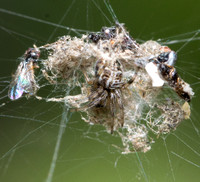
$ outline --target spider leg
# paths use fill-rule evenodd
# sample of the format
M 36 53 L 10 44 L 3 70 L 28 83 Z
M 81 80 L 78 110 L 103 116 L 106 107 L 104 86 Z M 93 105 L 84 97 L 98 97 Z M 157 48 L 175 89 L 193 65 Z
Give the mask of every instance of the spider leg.
M 118 106 L 119 106 L 121 114 L 120 117 L 121 117 L 120 120 L 121 127 L 123 127 L 124 123 L 124 111 L 123 98 L 121 90 L 117 89 L 116 88 L 115 93 L 117 97 Z
M 93 81 L 89 79 L 88 75 L 87 74 L 83 69 L 82 72 L 84 76 L 87 83 L 87 84 L 92 85 L 93 83 Z
M 116 106 L 115 107 L 116 100 L 116 96 L 114 92 L 111 92 L 110 95 L 110 111 L 112 119 L 111 124 L 110 122 L 111 132 L 112 135 L 114 127 L 115 122 L 115 118 Z
M 137 75 L 134 75 L 133 77 L 129 79 L 125 84 L 124 82 L 123 88 L 127 88 L 129 85 L 133 83 Z
M 90 101 L 88 105 L 88 108 L 92 108 L 93 107 L 98 106 L 98 103 L 99 105 L 101 101 L 104 101 L 104 105 L 106 105 L 106 99 L 108 96 L 108 92 L 102 88 L 100 86 L 99 90 L 98 88 L 96 92 L 95 90 L 89 97 L 89 101 Z
M 134 76 L 127 81 L 126 83 L 121 81 L 119 82 L 114 82 L 110 87 L 110 89 L 119 89 L 123 87 L 123 88 L 127 88 L 129 85 L 133 83 L 136 77 L 136 75 Z

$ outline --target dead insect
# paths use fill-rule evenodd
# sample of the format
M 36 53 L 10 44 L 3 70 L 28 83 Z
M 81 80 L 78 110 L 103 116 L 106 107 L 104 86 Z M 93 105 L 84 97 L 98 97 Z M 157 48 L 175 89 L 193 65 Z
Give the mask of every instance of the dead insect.
M 174 66 L 177 59 L 177 56 L 175 52 L 173 51 L 169 51 L 171 52 L 164 52 L 159 55 L 157 59 L 158 59 L 159 63 L 164 63 L 170 66 Z
M 36 68 L 38 67 L 36 63 L 37 62 L 40 55 L 40 51 L 35 47 L 36 48 L 29 48 L 25 53 L 23 57 L 23 59 L 18 66 L 18 67 L 12 81 L 10 85 L 10 89 L 9 90 L 8 95 L 11 100 L 15 100 L 20 98 L 23 94 L 24 93 L 30 95 L 34 95 L 37 89 L 36 80 L 35 82 L 34 73 L 34 68 Z
M 88 38 L 94 42 L 94 43 L 98 43 L 99 40 L 108 40 L 114 38 L 116 35 L 116 27 L 114 26 L 112 27 L 103 27 L 100 32 L 94 33 L 90 33 L 88 36 Z
M 168 83 L 170 87 L 172 87 L 179 96 L 183 99 L 188 102 L 190 102 L 191 98 L 191 97 L 194 93 L 193 94 L 192 90 L 188 84 L 181 79 L 176 70 L 174 67 L 177 57 L 175 52 L 173 51 L 169 51 L 171 52 L 164 52 L 162 53 L 158 56 L 156 61 L 153 61 L 158 65 L 158 69 L 163 79 Z

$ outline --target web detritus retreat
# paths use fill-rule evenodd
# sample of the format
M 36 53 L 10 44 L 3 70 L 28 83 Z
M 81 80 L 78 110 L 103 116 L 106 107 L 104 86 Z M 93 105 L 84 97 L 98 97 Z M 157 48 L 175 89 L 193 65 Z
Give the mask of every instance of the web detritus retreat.
M 150 137 L 150 133 L 157 135 L 168 133 L 173 130 L 185 119 L 190 118 L 190 107 L 188 103 L 194 94 L 189 84 L 182 80 L 174 67 L 176 59 L 176 53 L 166 46 L 163 46 L 154 41 L 148 41 L 142 44 L 138 44 L 129 34 L 122 24 L 118 24 L 113 27 L 103 27 L 101 31 L 84 35 L 80 38 L 68 36 L 63 36 L 56 42 L 39 47 L 35 47 L 36 52 L 25 53 L 24 60 L 24 66 L 19 67 L 11 85 L 10 98 L 14 100 L 19 98 L 24 93 L 27 95 L 34 95 L 38 99 L 45 99 L 46 101 L 65 102 L 67 106 L 73 108 L 72 110 L 78 110 L 87 113 L 83 120 L 89 123 L 104 125 L 110 133 L 117 132 L 121 138 L 124 147 L 122 153 L 128 153 L 138 151 L 146 152 L 151 149 L 151 144 L 154 140 Z M 30 69 L 28 65 L 39 65 L 39 60 L 38 50 L 48 53 L 47 59 L 41 61 L 40 70 L 41 68 L 44 77 L 52 84 L 58 85 L 59 83 L 64 81 L 67 85 L 72 87 L 74 85 L 80 87 L 81 93 L 77 95 L 68 95 L 62 98 L 44 98 L 36 95 L 36 90 L 40 89 L 40 85 L 35 82 L 33 70 L 35 66 Z M 24 74 L 19 76 L 22 69 Z M 31 77 L 23 76 L 25 75 L 31 75 Z

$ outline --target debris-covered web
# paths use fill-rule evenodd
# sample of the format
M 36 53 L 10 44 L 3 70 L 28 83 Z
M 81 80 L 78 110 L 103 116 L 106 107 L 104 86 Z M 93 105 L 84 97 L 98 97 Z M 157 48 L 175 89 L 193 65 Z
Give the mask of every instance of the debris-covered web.
M 107 127 L 109 132 L 118 131 L 125 148 L 124 153 L 139 151 L 145 152 L 150 150 L 150 145 L 153 141 L 149 136 L 149 130 L 158 135 L 175 130 L 182 120 L 190 118 L 190 107 L 188 103 L 194 94 L 190 85 L 180 78 L 174 66 L 176 59 L 176 53 L 166 46 L 162 46 L 154 41 L 148 41 L 140 45 L 131 37 L 122 24 L 117 23 L 115 27 L 103 27 L 100 32 L 84 35 L 80 38 L 67 36 L 63 36 L 57 41 L 53 43 L 30 49 L 25 54 L 23 60 L 19 65 L 10 87 L 9 93 L 9 97 L 13 100 L 20 98 L 24 93 L 29 96 L 34 95 L 39 99 L 45 99 L 46 101 L 63 102 L 71 109 L 80 110 L 87 115 L 83 118 L 87 123 L 101 124 Z M 42 60 L 40 68 L 45 78 L 50 84 L 57 85 L 65 82 L 70 87 L 78 86 L 81 91 L 76 95 L 68 94 L 62 98 L 53 97 L 51 98 L 44 98 L 37 95 L 37 90 L 40 88 L 39 81 L 35 81 L 34 67 L 38 67 L 39 55 L 43 51 L 47 51 L 47 58 Z M 162 96 L 162 101 L 158 98 Z M 173 91 L 178 95 L 177 98 Z M 81 82 L 81 75 L 83 78 Z
M 159 136 L 163 138 L 167 153 L 168 160 L 174 181 L 175 180 L 173 168 L 168 149 L 165 141 L 168 136 L 173 135 L 189 148 L 189 144 L 180 138 L 174 132 L 186 119 L 190 119 L 191 112 L 193 112 L 190 103 L 195 97 L 191 84 L 180 77 L 181 72 L 186 72 L 183 66 L 183 70 L 176 69 L 176 61 L 178 61 L 180 50 L 193 40 L 198 39 L 199 30 L 181 36 L 185 38 L 172 41 L 165 42 L 162 38 L 159 42 L 150 40 L 141 42 L 137 41 L 127 30 L 125 25 L 118 21 L 109 3 L 105 1 L 105 5 L 113 17 L 113 25 L 108 27 L 104 26 L 98 31 L 87 32 L 82 32 L 77 29 L 65 28 L 79 34 L 76 36 L 70 35 L 66 35 L 59 38 L 55 42 L 39 45 L 34 45 L 34 47 L 26 50 L 21 60 L 9 86 L 2 90 L 2 94 L 8 91 L 11 100 L 16 100 L 24 96 L 29 98 L 34 97 L 39 100 L 35 103 L 43 101 L 47 102 L 64 103 L 58 134 L 52 160 L 46 181 L 52 181 L 61 145 L 61 142 L 70 113 L 79 112 L 83 121 L 89 124 L 102 125 L 106 128 L 108 135 L 120 138 L 122 145 L 113 142 L 111 145 L 123 154 L 133 153 L 138 156 L 138 152 L 146 152 L 151 149 Z M 12 156 L 14 151 L 19 147 L 20 141 L 2 156 L 2 159 L 8 155 Z M 199 168 L 199 165 L 193 162 L 172 151 L 171 154 L 184 160 Z M 181 43 L 184 42 L 176 52 L 170 48 L 169 44 Z M 143 165 L 139 159 L 142 176 L 148 181 Z M 21 15 L 1 8 L 1 12 L 16 15 Z M 33 130 L 23 137 L 22 141 L 36 131 Z M 103 12 L 98 3 L 94 1 L 96 8 Z M 26 16 L 21 16 L 32 20 L 40 22 L 39 20 Z M 198 129 L 192 122 L 194 131 L 198 133 Z M 198 156 L 199 154 L 198 150 L 190 149 Z M 94 141 L 99 137 L 93 136 Z M 195 77 L 195 73 L 190 74 Z M 2 114 L 1 117 L 7 117 Z M 49 123 L 43 123 L 44 126 Z M 189 38 L 185 39 L 188 34 Z M 117 157 L 116 164 L 119 160 Z

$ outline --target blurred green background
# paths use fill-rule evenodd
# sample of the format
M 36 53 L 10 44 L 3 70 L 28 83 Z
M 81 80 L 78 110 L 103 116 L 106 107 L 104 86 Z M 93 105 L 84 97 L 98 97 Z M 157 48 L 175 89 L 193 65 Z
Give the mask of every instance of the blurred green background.
M 141 42 L 152 39 L 168 44 L 173 50 L 178 51 L 178 59 L 176 67 L 181 77 L 191 84 L 195 92 L 195 96 L 191 102 L 192 118 L 183 122 L 176 131 L 167 136 L 161 137 L 152 145 L 152 150 L 145 154 L 141 153 L 123 155 L 113 145 L 121 145 L 120 140 L 117 136 L 108 134 L 102 126 L 91 126 L 81 120 L 81 113 L 71 113 L 67 115 L 62 103 L 48 103 L 32 98 L 28 100 L 24 98 L 13 102 L 7 98 L 8 84 L 18 64 L 16 57 L 22 56 L 26 49 L 34 44 L 39 46 L 56 40 L 60 36 L 69 34 L 75 36 L 72 32 L 63 28 L 56 27 L 40 21 L 41 20 L 68 27 L 90 31 L 98 31 L 103 26 L 110 26 L 109 20 L 113 23 L 112 18 L 103 1 L 99 0 L 60 0 L 56 1 L 50 0 L 36 1 L 14 0 L 1 0 L 0 19 L 0 64 L 0 178 L 1 182 L 41 182 L 46 181 L 52 161 L 53 155 L 62 118 L 70 117 L 59 147 L 58 158 L 52 180 L 54 182 L 62 182 L 66 181 L 75 182 L 130 182 L 134 181 L 165 182 L 173 181 L 182 182 L 198 182 L 200 178 L 200 137 L 199 132 L 200 128 L 199 115 L 200 105 L 199 101 L 200 85 L 200 14 L 199 10 L 200 0 L 170 0 L 166 1 L 158 0 L 109 0 L 120 22 L 124 23 L 132 36 Z M 6 10 L 25 15 L 26 17 L 9 14 Z M 35 17 L 31 21 L 29 17 Z M 55 93 L 60 93 L 54 90 Z

